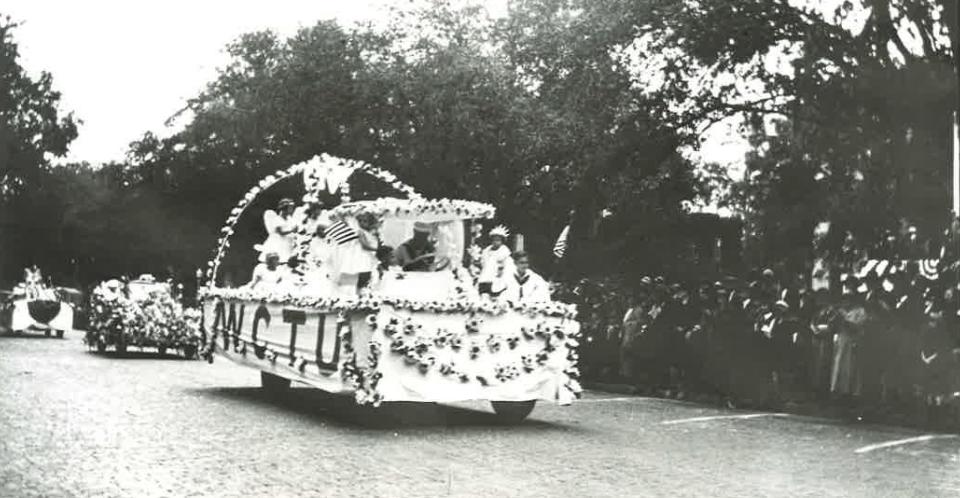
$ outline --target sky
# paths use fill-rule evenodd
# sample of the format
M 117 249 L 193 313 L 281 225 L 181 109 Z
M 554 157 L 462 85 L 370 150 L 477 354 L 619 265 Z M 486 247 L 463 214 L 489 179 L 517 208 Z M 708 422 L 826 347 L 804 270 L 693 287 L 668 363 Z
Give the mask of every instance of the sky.
M 4 0 L 0 11 L 22 24 L 13 34 L 20 47 L 21 63 L 33 76 L 48 70 L 53 76 L 54 88 L 62 93 L 62 111 L 72 111 L 82 122 L 78 137 L 71 146 L 67 161 L 87 161 L 93 164 L 123 159 L 129 144 L 149 130 L 164 137 L 173 131 L 163 124 L 215 77 L 217 68 L 227 63 L 223 47 L 243 33 L 270 28 L 284 36 L 324 19 L 335 19 L 343 23 L 384 20 L 389 4 L 410 4 L 410 0 L 272 0 L 268 2 L 244 0 L 166 0 L 162 2 L 91 0 Z M 746 144 L 723 126 L 712 129 L 699 155 L 715 162 L 728 163 L 741 161 Z M 493 16 L 506 12 L 506 0 L 488 0 L 488 9 Z

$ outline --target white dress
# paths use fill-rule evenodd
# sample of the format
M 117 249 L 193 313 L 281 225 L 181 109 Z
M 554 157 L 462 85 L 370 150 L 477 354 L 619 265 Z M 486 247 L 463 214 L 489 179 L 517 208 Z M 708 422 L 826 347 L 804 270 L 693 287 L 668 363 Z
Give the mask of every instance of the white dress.
M 292 279 L 290 272 L 286 270 L 286 266 L 279 266 L 277 269 L 270 271 L 266 264 L 259 264 L 254 268 L 253 277 L 248 285 L 252 288 L 257 289 L 274 291 L 279 289 L 284 284 L 290 284 Z
M 481 269 L 478 281 L 481 283 L 491 283 L 497 280 L 499 265 L 504 264 L 503 275 L 512 275 L 514 272 L 510 248 L 502 244 L 499 248 L 495 249 L 491 246 L 485 247 L 481 253 Z
M 361 242 L 361 237 L 365 237 L 369 240 L 376 240 L 375 235 L 358 227 L 355 222 L 347 222 L 350 226 L 357 234 L 357 238 L 335 246 L 333 252 L 335 256 L 338 271 L 342 274 L 359 274 L 373 271 L 377 268 L 378 264 L 375 251 L 364 248 Z
M 279 257 L 281 262 L 286 262 L 290 257 L 294 255 L 296 241 L 294 232 L 284 234 L 280 234 L 280 230 L 287 231 L 295 229 L 296 221 L 294 217 L 284 218 L 273 210 L 266 210 L 264 213 L 264 227 L 268 235 L 266 240 L 261 244 L 255 248 L 260 251 L 260 261 L 265 261 L 266 253 L 275 252 Z

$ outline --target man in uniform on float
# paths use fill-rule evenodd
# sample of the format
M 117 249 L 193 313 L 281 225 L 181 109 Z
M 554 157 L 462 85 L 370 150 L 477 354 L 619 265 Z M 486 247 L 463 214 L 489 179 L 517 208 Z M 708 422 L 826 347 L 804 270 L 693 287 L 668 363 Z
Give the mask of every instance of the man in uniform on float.
M 551 300 L 549 285 L 541 276 L 529 268 L 529 257 L 526 252 L 520 251 L 513 255 L 513 260 L 516 267 L 516 271 L 512 279 L 508 281 L 505 298 L 507 300 L 515 303 L 536 302 L 543 302 Z
M 416 222 L 414 226 L 414 233 L 413 238 L 399 245 L 396 250 L 396 258 L 398 263 L 404 271 L 425 272 L 441 270 L 449 264 L 449 259 L 436 257 L 436 245 L 433 239 L 433 227 L 430 223 Z

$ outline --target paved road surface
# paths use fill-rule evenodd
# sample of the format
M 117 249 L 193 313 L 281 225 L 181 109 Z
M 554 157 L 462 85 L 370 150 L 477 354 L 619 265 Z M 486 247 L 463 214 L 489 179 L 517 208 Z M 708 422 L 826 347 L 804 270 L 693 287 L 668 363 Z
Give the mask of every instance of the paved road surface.
M 960 496 L 960 438 L 895 428 L 860 426 L 800 417 L 725 410 L 672 401 L 591 393 L 570 408 L 540 404 L 526 423 L 513 427 L 496 426 L 485 404 L 399 406 L 363 420 L 350 401 L 303 388 L 276 402 L 260 393 L 258 374 L 220 359 L 213 364 L 148 357 L 121 359 L 89 353 L 74 332 L 66 340 L 0 337 L 0 496 L 354 496 L 359 497 L 478 496 L 811 496 Z

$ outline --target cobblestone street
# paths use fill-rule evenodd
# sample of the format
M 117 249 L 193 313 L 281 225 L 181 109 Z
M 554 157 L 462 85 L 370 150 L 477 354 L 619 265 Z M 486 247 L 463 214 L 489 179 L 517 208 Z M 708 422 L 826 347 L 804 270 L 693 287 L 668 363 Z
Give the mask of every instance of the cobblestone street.
M 0 496 L 39 496 L 769 496 L 957 496 L 960 492 L 960 439 L 947 435 L 917 433 L 906 429 L 859 426 L 803 417 L 730 411 L 673 401 L 589 392 L 570 408 L 541 403 L 526 422 L 516 427 L 496 426 L 486 404 L 391 406 L 371 414 L 353 407 L 352 400 L 326 396 L 312 389 L 297 388 L 282 400 L 272 400 L 260 393 L 257 373 L 218 359 L 213 365 L 143 354 L 119 359 L 88 352 L 75 331 L 64 340 L 0 336 Z

